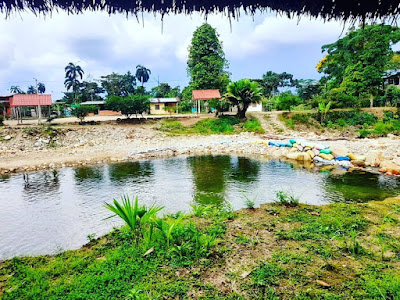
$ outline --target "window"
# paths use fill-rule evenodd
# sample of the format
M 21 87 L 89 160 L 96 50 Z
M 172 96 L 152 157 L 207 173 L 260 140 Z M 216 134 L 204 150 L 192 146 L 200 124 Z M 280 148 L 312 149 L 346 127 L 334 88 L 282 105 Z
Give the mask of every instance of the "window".
M 389 84 L 394 84 L 394 79 L 393 78 L 389 78 Z
M 160 110 L 160 105 L 156 104 L 158 105 L 155 105 L 155 110 Z

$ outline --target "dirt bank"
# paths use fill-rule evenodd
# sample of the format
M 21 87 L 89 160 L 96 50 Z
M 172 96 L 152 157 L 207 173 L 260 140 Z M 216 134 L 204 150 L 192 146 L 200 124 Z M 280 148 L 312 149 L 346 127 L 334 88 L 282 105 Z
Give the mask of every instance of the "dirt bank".
M 389 138 L 369 139 L 345 139 L 341 140 L 336 137 L 334 141 L 330 136 L 318 136 L 313 133 L 301 133 L 290 132 L 290 135 L 277 135 L 245 133 L 237 135 L 213 135 L 169 136 L 157 130 L 158 124 L 133 125 L 115 125 L 111 124 L 92 126 L 56 126 L 51 128 L 43 127 L 29 127 L 23 128 L 7 127 L 0 129 L 0 174 L 29 171 L 42 169 L 129 160 L 153 157 L 161 157 L 186 154 L 250 154 L 270 156 L 276 159 L 286 158 L 289 148 L 278 148 L 256 143 L 261 140 L 282 140 L 290 138 L 299 138 L 327 144 L 343 152 L 349 152 L 367 157 L 366 166 L 376 167 L 389 162 L 400 169 L 400 157 L 399 138 L 394 136 Z

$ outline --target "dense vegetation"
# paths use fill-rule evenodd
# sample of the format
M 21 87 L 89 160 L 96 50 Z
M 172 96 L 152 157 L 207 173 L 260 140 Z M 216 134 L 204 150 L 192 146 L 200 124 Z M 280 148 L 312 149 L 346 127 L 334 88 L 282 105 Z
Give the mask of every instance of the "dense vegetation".
M 391 110 L 385 111 L 383 117 L 379 118 L 374 114 L 357 109 L 355 110 L 334 110 L 326 113 L 322 119 L 321 117 L 321 113 L 305 113 L 301 112 L 291 113 L 283 113 L 281 116 L 281 120 L 289 127 L 293 129 L 300 125 L 310 128 L 323 129 L 323 128 L 344 130 L 352 127 L 358 132 L 360 137 L 381 137 L 390 134 L 400 135 L 400 126 L 399 111 L 395 112 Z
M 398 198 L 384 201 L 361 204 L 335 204 L 319 207 L 305 205 L 280 203 L 263 205 L 260 209 L 250 208 L 234 213 L 227 208 L 208 206 L 194 206 L 191 214 L 178 213 L 159 218 L 153 213 L 160 208 L 147 208 L 133 204 L 131 210 L 137 221 L 93 241 L 78 251 L 68 251 L 52 256 L 14 258 L 0 264 L 0 295 L 5 299 L 236 299 L 398 299 L 400 295 L 400 245 L 399 240 L 400 204 Z M 283 193 L 280 198 L 288 199 Z
M 222 116 L 216 119 L 214 118 L 208 118 L 197 122 L 193 125 L 185 127 L 179 121 L 175 120 L 164 120 L 161 124 L 159 130 L 166 132 L 170 134 L 205 134 L 203 135 L 212 134 L 230 134 L 242 132 L 248 132 L 263 133 L 264 131 L 259 121 L 255 118 L 249 118 L 242 122 L 236 117 L 232 116 Z

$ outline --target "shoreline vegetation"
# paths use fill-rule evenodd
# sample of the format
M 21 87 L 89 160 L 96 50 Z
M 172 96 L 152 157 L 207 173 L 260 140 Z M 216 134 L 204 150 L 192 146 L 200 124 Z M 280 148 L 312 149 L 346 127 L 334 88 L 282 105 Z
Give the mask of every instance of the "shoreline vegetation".
M 146 212 L 152 210 L 138 205 L 141 217 L 136 225 L 121 227 L 100 238 L 87 237 L 91 241 L 79 250 L 66 251 L 59 254 L 34 257 L 18 257 L 0 262 L 0 298 L 5 299 L 148 299 L 400 299 L 400 198 L 389 198 L 384 201 L 353 204 L 332 204 L 321 206 L 299 204 L 294 196 L 277 193 L 277 203 L 264 204 L 254 209 L 247 198 L 248 208 L 233 212 L 229 207 L 193 206 L 192 213 L 177 213 L 156 218 L 152 212 L 146 218 Z

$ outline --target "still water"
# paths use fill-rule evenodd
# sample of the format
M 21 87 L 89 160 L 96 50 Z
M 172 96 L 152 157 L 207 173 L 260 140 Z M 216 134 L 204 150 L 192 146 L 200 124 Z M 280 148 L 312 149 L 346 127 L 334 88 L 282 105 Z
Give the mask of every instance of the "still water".
M 140 203 L 148 205 L 155 204 L 165 206 L 164 212 L 189 211 L 191 203 L 204 204 L 221 204 L 226 200 L 236 209 L 243 208 L 246 197 L 255 200 L 256 204 L 274 201 L 276 191 L 281 190 L 293 193 L 305 203 L 318 205 L 333 202 L 344 202 L 378 200 L 400 194 L 400 184 L 397 179 L 365 172 L 346 172 L 339 170 L 307 169 L 282 162 L 227 156 L 197 156 L 132 162 L 91 167 L 67 168 L 55 171 L 45 171 L 0 177 L 0 259 L 23 255 L 34 255 L 54 253 L 69 249 L 77 249 L 87 242 L 87 236 L 94 233 L 97 237 L 110 231 L 113 227 L 122 225 L 117 218 L 103 220 L 112 214 L 103 207 L 104 202 L 109 202 L 123 194 L 139 197 Z

